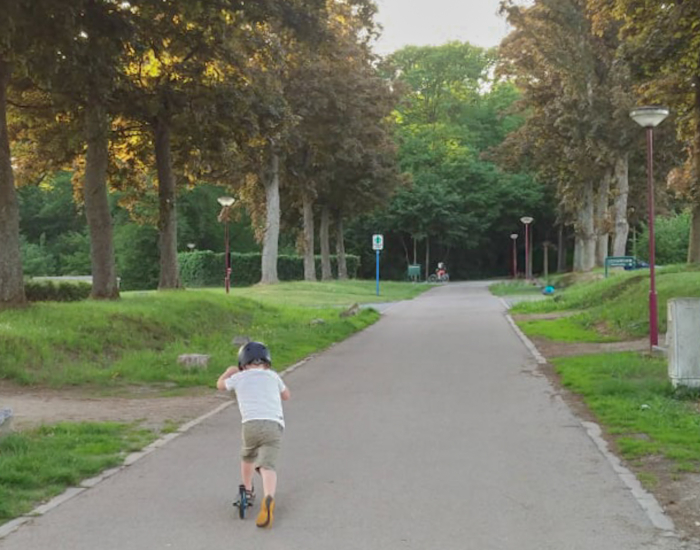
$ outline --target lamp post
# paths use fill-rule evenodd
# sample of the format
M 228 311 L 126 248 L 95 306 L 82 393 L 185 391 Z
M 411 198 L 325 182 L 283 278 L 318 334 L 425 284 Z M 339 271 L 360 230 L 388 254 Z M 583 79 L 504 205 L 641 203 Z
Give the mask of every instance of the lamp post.
M 530 250 L 529 226 L 534 220 L 534 218 L 527 216 L 523 216 L 520 220 L 525 226 L 525 277 L 528 282 L 531 278 Z
M 191 253 L 192 252 L 193 252 L 196 246 L 195 243 L 188 243 L 187 246 Z
M 228 295 L 230 288 L 231 263 L 230 261 L 229 234 L 229 209 L 235 201 L 234 197 L 224 196 L 217 199 L 222 208 L 218 219 L 224 223 L 225 233 L 225 290 Z
M 653 129 L 666 119 L 669 113 L 668 108 L 648 106 L 635 109 L 631 111 L 630 116 L 637 124 L 646 129 L 647 143 L 647 164 L 648 200 L 649 254 L 650 276 L 649 305 L 650 347 L 651 351 L 658 344 L 658 308 L 655 278 L 655 244 L 654 221 L 655 214 L 654 207 L 653 148 Z
M 517 280 L 517 242 L 518 234 L 514 233 L 509 236 L 511 237 L 513 243 L 512 252 L 512 260 L 513 278 Z

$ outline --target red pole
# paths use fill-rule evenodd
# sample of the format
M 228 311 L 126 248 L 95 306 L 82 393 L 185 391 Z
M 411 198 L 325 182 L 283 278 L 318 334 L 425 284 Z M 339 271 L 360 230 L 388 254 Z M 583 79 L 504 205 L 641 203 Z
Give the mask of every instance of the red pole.
M 517 279 L 518 272 L 517 271 L 517 244 L 516 246 L 517 240 L 513 238 L 513 262 L 512 260 L 513 266 L 513 279 Z
M 225 266 L 226 270 L 225 275 L 225 290 L 227 294 L 229 294 L 230 284 L 230 265 L 229 242 L 229 229 L 228 222 L 226 222 L 225 227 L 225 251 L 226 249 Z
M 658 308 L 656 287 L 655 280 L 655 241 L 654 220 L 655 216 L 654 207 L 653 152 L 653 127 L 647 128 L 648 194 L 649 253 L 650 273 L 649 308 L 650 344 L 651 349 L 658 344 Z
M 529 282 L 530 277 L 529 264 L 530 266 L 529 259 L 529 224 L 525 224 L 526 229 L 525 238 L 525 277 Z

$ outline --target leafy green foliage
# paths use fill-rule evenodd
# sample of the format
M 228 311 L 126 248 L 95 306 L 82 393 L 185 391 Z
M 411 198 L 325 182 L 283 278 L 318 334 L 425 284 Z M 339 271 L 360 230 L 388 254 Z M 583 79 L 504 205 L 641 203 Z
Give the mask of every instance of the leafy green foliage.
M 679 264 L 686 261 L 688 255 L 691 215 L 687 212 L 665 217 L 655 217 L 655 249 L 657 265 Z M 637 244 L 638 256 L 648 262 L 649 254 L 649 242 L 648 227 L 644 227 Z
M 538 227 L 545 227 L 552 216 L 542 206 L 544 199 L 542 186 L 527 175 L 504 173 L 484 157 L 484 153 L 503 139 L 521 120 L 508 113 L 519 94 L 512 85 L 495 81 L 492 73 L 494 53 L 469 44 L 456 42 L 437 47 L 408 47 L 390 55 L 383 70 L 406 90 L 405 98 L 394 114 L 401 170 L 411 175 L 411 182 L 397 192 L 388 208 L 356 223 L 385 234 L 388 247 L 383 261 L 390 276 L 403 278 L 407 263 L 413 263 L 414 243 L 419 262 L 425 264 L 426 248 L 430 248 L 429 263 L 446 262 L 452 278 L 464 278 L 504 272 L 508 265 L 508 235 L 519 227 L 518 220 L 525 210 L 542 212 Z M 354 226 L 349 232 L 357 237 L 352 249 L 363 255 L 367 235 Z M 369 276 L 373 262 L 363 262 L 364 275 Z
M 0 523 L 27 513 L 39 503 L 59 494 L 69 487 L 78 485 L 81 480 L 97 474 L 102 470 L 119 465 L 127 453 L 139 450 L 154 439 L 154 434 L 132 425 L 109 423 L 86 423 L 82 424 L 60 423 L 8 435 L 0 440 Z
M 700 471 L 700 440 L 696 437 L 700 426 L 700 417 L 692 404 L 676 398 L 667 375 L 667 367 L 664 360 L 647 357 L 632 353 L 621 353 L 553 359 L 553 362 L 565 386 L 583 396 L 586 403 L 616 441 L 618 447 L 626 458 L 632 459 L 646 456 L 661 455 L 673 462 L 677 468 L 696 472 Z

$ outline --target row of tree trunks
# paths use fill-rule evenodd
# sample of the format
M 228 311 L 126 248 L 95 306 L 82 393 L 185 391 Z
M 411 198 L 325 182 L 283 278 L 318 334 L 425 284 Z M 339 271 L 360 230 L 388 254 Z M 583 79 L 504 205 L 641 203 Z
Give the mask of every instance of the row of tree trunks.
M 317 281 L 314 251 L 315 251 L 315 244 L 314 237 L 315 233 L 314 226 L 313 200 L 309 191 L 305 190 L 302 197 L 303 203 L 303 246 L 304 268 L 304 281 Z
M 609 251 L 609 242 L 610 238 L 609 229 L 609 205 L 610 185 L 612 174 L 608 172 L 603 176 L 598 189 L 595 207 L 595 218 L 594 222 L 597 237 L 596 242 L 596 254 L 595 265 L 599 267 L 603 266 Z
M 617 158 L 614 169 L 614 175 L 616 186 L 614 198 L 614 221 L 613 256 L 622 256 L 626 255 L 627 244 L 629 232 L 629 225 L 627 217 L 629 190 L 629 154 L 624 154 Z
M 594 199 L 594 185 L 592 181 L 587 181 L 584 185 L 581 199 L 581 203 L 577 211 L 575 226 L 575 243 L 574 266 L 575 271 L 585 272 L 590 271 L 595 267 L 597 237 L 595 232 L 594 213 L 595 208 Z
M 336 251 L 338 278 L 340 280 L 347 280 L 348 278 L 346 255 L 344 243 L 344 227 L 342 217 L 342 215 L 338 214 L 336 216 Z
M 262 273 L 261 284 L 274 284 L 279 282 L 277 267 L 280 225 L 280 161 L 279 154 L 273 150 L 270 154 L 270 167 L 264 179 L 266 198 L 266 221 L 263 240 L 262 263 Z
M 693 204 L 691 217 L 690 240 L 688 252 L 688 263 L 700 263 L 700 75 L 694 79 L 695 90 L 694 105 L 694 124 L 695 122 L 692 156 L 693 155 L 694 174 L 693 191 L 692 195 L 693 199 Z
M 19 220 L 19 211 L 15 187 L 7 124 L 7 88 L 12 68 L 10 64 L 0 58 L 0 308 L 21 305 L 25 303 L 20 245 Z
M 330 256 L 330 208 L 326 205 L 324 205 L 321 210 L 321 218 L 319 232 L 319 237 L 321 253 L 321 281 L 328 281 L 333 280 Z
M 574 267 L 574 271 L 590 271 L 594 266 L 603 267 L 606 257 L 610 256 L 611 226 L 614 230 L 612 237 L 612 256 L 622 256 L 626 254 L 629 226 L 627 218 L 627 209 L 629 193 L 629 161 L 628 154 L 619 156 L 609 172 L 604 175 L 596 192 L 593 182 L 589 182 L 584 185 L 580 204 L 576 213 Z M 611 221 L 610 197 L 613 197 Z
M 154 124 L 155 152 L 158 180 L 159 208 L 159 215 L 158 226 L 159 230 L 160 270 L 159 289 L 176 289 L 180 287 L 177 253 L 177 227 L 175 178 L 172 170 L 171 137 L 170 121 L 163 117 L 158 117 Z
M 113 232 L 106 181 L 109 159 L 109 139 L 110 123 L 106 111 L 99 101 L 93 98 L 87 105 L 85 126 L 87 147 L 85 175 L 83 188 L 86 214 L 90 237 L 92 277 L 92 285 L 91 298 L 96 299 L 117 299 L 119 295 L 113 239 Z

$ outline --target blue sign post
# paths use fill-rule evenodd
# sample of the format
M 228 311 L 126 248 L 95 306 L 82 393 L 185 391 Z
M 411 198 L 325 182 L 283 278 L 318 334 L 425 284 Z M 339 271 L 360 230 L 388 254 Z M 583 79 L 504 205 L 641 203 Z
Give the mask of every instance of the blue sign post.
M 373 249 L 374 249 L 376 253 L 376 295 L 379 296 L 379 273 L 380 251 L 383 250 L 383 235 L 379 234 L 374 234 L 372 240 Z
M 379 296 L 379 272 L 380 274 L 379 268 L 380 252 L 378 249 L 376 252 L 376 295 Z

